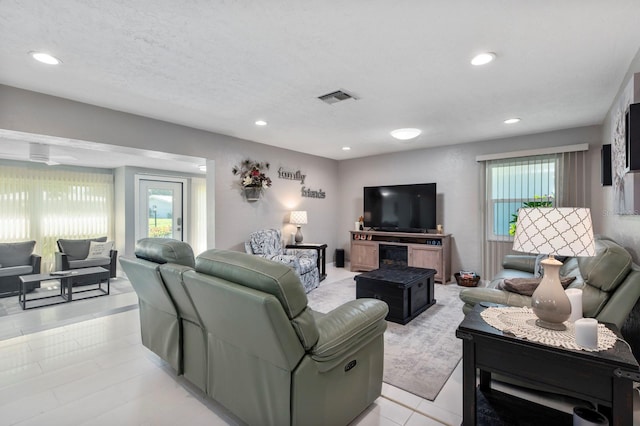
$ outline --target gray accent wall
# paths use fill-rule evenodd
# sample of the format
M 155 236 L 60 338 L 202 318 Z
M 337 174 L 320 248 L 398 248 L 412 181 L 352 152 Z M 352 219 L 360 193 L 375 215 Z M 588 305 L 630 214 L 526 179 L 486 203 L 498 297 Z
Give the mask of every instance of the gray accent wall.
M 452 234 L 452 272 L 462 269 L 481 271 L 481 258 L 482 236 L 481 230 L 482 210 L 480 175 L 482 164 L 475 161 L 477 155 L 490 154 L 586 143 L 590 146 L 590 156 L 598 155 L 601 144 L 601 126 L 589 126 L 530 135 L 397 153 L 340 161 L 339 174 L 341 183 L 339 227 L 342 231 L 338 237 L 338 245 L 348 250 L 350 244 L 349 233 L 363 210 L 363 187 L 368 186 L 435 182 L 437 186 L 437 223 L 442 224 L 445 232 Z
M 452 259 L 453 272 L 462 268 L 481 271 L 481 231 L 482 206 L 479 187 L 480 165 L 475 160 L 477 155 L 586 143 L 590 146 L 588 171 L 591 181 L 591 205 L 595 232 L 611 236 L 631 250 L 637 262 L 640 236 L 640 220 L 638 216 L 617 217 L 609 214 L 611 201 L 610 188 L 600 186 L 600 147 L 608 141 L 610 129 L 599 125 L 574 128 L 530 135 L 395 153 L 341 161 L 322 158 L 223 135 L 156 120 L 7 86 L 0 85 L 0 128 L 207 158 L 214 174 L 206 179 L 215 185 L 210 217 L 216 224 L 208 230 L 209 246 L 242 251 L 244 240 L 250 232 L 267 227 L 280 228 L 286 242 L 296 227 L 288 224 L 288 212 L 292 210 L 308 210 L 310 223 L 302 228 L 305 242 L 324 242 L 328 244 L 328 262 L 332 262 L 334 250 L 340 247 L 349 250 L 349 233 L 363 209 L 362 187 L 374 185 L 437 182 L 438 191 L 437 220 L 453 238 Z M 274 183 L 261 200 L 253 203 L 245 201 L 231 168 L 246 158 L 271 162 L 270 176 Z M 326 192 L 326 199 L 303 198 L 300 194 L 302 185 L 297 181 L 278 179 L 277 172 L 279 166 L 291 171 L 301 170 L 306 176 L 305 187 Z M 627 77 L 640 70 L 640 58 L 636 55 Z M 124 173 L 116 172 L 116 182 L 120 187 L 125 179 Z M 126 196 L 119 193 L 115 201 L 121 201 Z M 127 211 L 122 207 L 116 207 L 119 214 Z M 127 238 L 118 232 L 117 238 Z
M 333 252 L 336 246 L 335 224 L 341 212 L 338 203 L 338 161 L 274 147 L 245 140 L 100 107 L 0 84 L 0 128 L 9 130 L 96 142 L 141 149 L 188 155 L 206 158 L 213 169 L 215 186 L 215 202 L 208 206 L 216 211 L 208 216 L 215 221 L 215 226 L 208 225 L 208 240 L 211 247 L 244 251 L 243 244 L 249 233 L 267 227 L 281 229 L 286 240 L 295 227 L 287 223 L 290 210 L 307 210 L 309 223 L 302 228 L 305 242 L 323 242 L 328 244 L 328 254 Z M 274 184 L 260 201 L 249 203 L 243 197 L 236 177 L 231 174 L 232 167 L 247 158 L 271 163 L 269 175 Z M 278 167 L 293 171 L 300 169 L 307 177 L 304 186 L 316 190 L 322 189 L 326 194 L 325 199 L 301 198 L 301 183 L 277 178 Z M 116 182 L 126 184 L 124 174 L 116 173 Z M 126 207 L 118 206 L 115 210 L 121 214 L 126 212 Z M 119 193 L 115 200 L 126 200 L 125 195 Z M 253 125 L 252 117 L 247 117 L 247 125 Z M 131 248 L 127 242 L 126 251 Z
M 598 176 L 593 179 L 593 199 L 592 216 L 600 216 L 601 228 L 602 233 L 612 238 L 625 247 L 632 255 L 636 263 L 640 263 L 640 213 L 633 215 L 614 215 L 613 201 L 614 197 L 613 186 L 601 187 Z M 640 73 L 640 49 L 633 59 L 623 81 L 620 84 L 620 88 L 607 114 L 602 127 L 602 144 L 612 144 L 612 129 L 613 115 L 616 109 L 621 106 L 623 92 L 636 73 Z M 640 103 L 640 79 L 636 76 L 635 92 L 632 98 L 633 103 Z M 635 179 L 636 185 L 640 184 L 640 174 L 636 173 L 631 177 Z M 593 161 L 599 166 L 600 156 Z

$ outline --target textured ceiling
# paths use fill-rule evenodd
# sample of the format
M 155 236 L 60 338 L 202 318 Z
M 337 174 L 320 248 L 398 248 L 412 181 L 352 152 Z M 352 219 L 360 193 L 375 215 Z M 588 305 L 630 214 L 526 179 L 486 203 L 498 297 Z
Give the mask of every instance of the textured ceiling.
M 601 123 L 640 44 L 640 0 L 568 0 L 514 1 L 502 0 L 324 1 L 269 0 L 265 1 L 205 1 L 1 0 L 0 9 L 0 83 L 111 108 L 334 159 L 352 158 L 394 151 L 469 142 Z M 418 139 L 402 142 L 392 140 L 388 131 L 400 127 L 418 127 L 424 131 Z M 321 102 L 316 97 L 341 88 L 359 98 L 331 105 Z M 55 68 L 34 62 L 27 52 L 44 49 L 64 62 Z M 474 53 L 496 51 L 497 61 L 483 67 L 472 67 L 469 62 Z M 501 121 L 512 116 L 523 118 L 519 124 L 508 126 Z M 268 120 L 269 126 L 258 127 L 253 124 L 256 119 Z

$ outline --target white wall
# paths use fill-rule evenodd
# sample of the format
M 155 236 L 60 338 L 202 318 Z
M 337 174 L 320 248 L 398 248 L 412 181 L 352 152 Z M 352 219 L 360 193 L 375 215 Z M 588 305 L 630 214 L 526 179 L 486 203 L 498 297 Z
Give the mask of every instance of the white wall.
M 640 263 L 640 215 L 613 215 L 613 186 L 602 187 L 594 183 L 592 197 L 594 201 L 594 209 L 599 208 L 598 214 L 601 218 L 603 234 L 612 238 L 625 247 L 632 255 L 636 263 Z M 603 144 L 612 144 L 612 127 L 613 115 L 623 99 L 623 92 L 627 87 L 634 74 L 640 72 L 640 49 L 631 63 L 627 73 L 620 85 L 620 89 L 609 110 L 602 127 L 602 136 Z M 635 98 L 632 102 L 640 102 L 640 83 L 635 86 Z M 599 156 L 594 162 L 598 161 L 599 168 Z M 592 210 L 592 216 L 596 215 Z
M 0 85 L 0 128 L 4 129 L 173 153 L 202 157 L 215 161 L 215 215 L 215 227 L 210 230 L 217 248 L 243 250 L 243 242 L 250 232 L 267 227 L 281 228 L 287 236 L 295 227 L 286 223 L 289 210 L 304 209 L 308 211 L 309 224 L 302 228 L 306 242 L 323 242 L 328 244 L 328 255 L 337 247 L 335 224 L 339 216 L 338 195 L 337 161 L 304 154 L 227 136 L 143 117 L 7 86 Z M 271 169 L 268 175 L 274 182 L 262 200 L 251 204 L 245 201 L 237 185 L 238 178 L 231 173 L 231 168 L 245 158 L 271 162 Z M 281 166 L 290 171 L 300 170 L 307 175 L 305 186 L 316 190 L 321 189 L 326 193 L 326 199 L 301 198 L 299 182 L 277 178 L 277 170 Z M 152 159 L 148 167 L 153 168 Z
M 601 126 L 590 126 L 531 135 L 412 151 L 341 161 L 339 165 L 339 178 L 341 183 L 338 246 L 349 250 L 349 232 L 353 227 L 353 223 L 363 212 L 363 186 L 436 182 L 438 195 L 437 222 L 443 224 L 445 233 L 452 233 L 452 267 L 454 272 L 461 268 L 481 271 L 481 201 L 479 197 L 481 190 L 479 180 L 481 164 L 475 161 L 476 155 L 585 143 L 590 145 L 591 156 L 598 155 L 601 144 Z

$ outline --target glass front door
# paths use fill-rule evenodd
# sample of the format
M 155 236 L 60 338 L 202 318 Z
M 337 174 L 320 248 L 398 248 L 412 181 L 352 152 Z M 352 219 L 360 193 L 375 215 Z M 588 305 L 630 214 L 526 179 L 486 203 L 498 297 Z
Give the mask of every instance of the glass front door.
M 183 240 L 183 183 L 179 182 L 139 179 L 139 186 L 140 201 L 139 212 L 139 229 L 141 238 L 171 238 L 179 240 Z

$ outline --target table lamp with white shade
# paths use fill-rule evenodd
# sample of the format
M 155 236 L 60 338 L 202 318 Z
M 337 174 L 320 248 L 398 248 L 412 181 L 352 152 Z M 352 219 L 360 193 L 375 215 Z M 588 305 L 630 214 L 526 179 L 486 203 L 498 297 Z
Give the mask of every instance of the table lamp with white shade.
M 297 245 L 303 241 L 303 236 L 301 232 L 301 225 L 307 224 L 307 211 L 292 211 L 290 215 L 290 223 L 297 226 L 297 231 L 295 237 L 295 241 Z
M 554 256 L 568 256 L 575 257 L 595 255 L 595 247 L 590 212 L 589 208 L 521 208 L 518 212 L 513 248 L 514 251 L 541 254 L 548 254 L 550 257 L 541 261 L 544 271 L 543 278 L 531 297 L 531 308 L 538 319 L 535 324 L 546 329 L 563 330 L 567 327 L 563 324 L 570 316 L 571 312 L 570 301 L 563 288 L 560 281 L 559 271 L 562 265 Z

